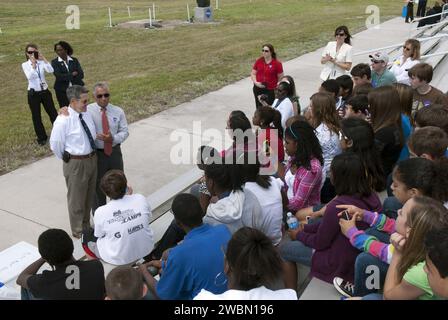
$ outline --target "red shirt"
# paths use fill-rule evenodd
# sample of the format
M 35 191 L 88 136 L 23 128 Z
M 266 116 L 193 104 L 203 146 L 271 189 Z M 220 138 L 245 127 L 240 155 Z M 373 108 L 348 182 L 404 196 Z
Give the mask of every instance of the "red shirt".
M 257 82 L 267 83 L 267 89 L 272 90 L 277 87 L 278 77 L 279 74 L 283 73 L 282 63 L 276 59 L 272 59 L 270 63 L 266 65 L 264 58 L 262 57 L 257 59 L 252 69 L 257 71 L 256 78 Z

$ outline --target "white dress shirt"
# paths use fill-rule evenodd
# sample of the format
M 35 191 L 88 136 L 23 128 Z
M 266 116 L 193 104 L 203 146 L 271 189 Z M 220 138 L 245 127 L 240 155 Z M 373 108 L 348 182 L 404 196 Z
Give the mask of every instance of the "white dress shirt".
M 273 108 L 277 110 L 281 113 L 281 122 L 283 130 L 287 129 L 286 128 L 286 123 L 289 118 L 294 116 L 294 110 L 293 105 L 291 101 L 288 97 L 285 97 L 276 108 L 275 106 L 277 105 L 278 99 L 275 99 L 272 105 Z
M 339 51 L 336 51 L 337 45 L 336 41 L 330 41 L 327 45 L 322 54 L 322 57 L 324 57 L 328 54 L 335 59 L 336 62 L 343 63 L 352 63 L 352 46 L 346 43 L 345 43 L 340 47 Z M 348 71 L 341 68 L 333 63 L 329 61 L 330 62 L 326 62 L 320 76 L 321 80 L 324 81 L 328 79 L 334 79 L 342 75 L 348 74 Z
M 404 56 L 399 56 L 401 57 L 394 61 L 390 70 L 395 76 L 398 83 L 402 83 L 407 85 L 410 86 L 410 79 L 407 71 L 420 62 L 419 60 L 411 60 L 411 58 L 408 58 L 403 64 Z
M 73 59 L 69 56 L 67 56 L 67 62 L 65 62 L 62 58 L 58 56 L 58 62 L 64 64 L 64 65 L 69 73 L 70 73 L 69 67 L 68 65 L 69 61 L 73 61 Z M 72 84 L 69 80 L 69 87 L 73 85 Z
M 123 110 L 119 107 L 113 105 L 109 103 L 106 108 L 106 116 L 108 120 L 109 125 L 109 129 L 112 135 L 113 139 L 112 145 L 114 146 L 120 144 L 126 140 L 129 135 L 128 126 L 126 118 Z M 103 133 L 102 120 L 102 108 L 96 103 L 92 103 L 87 106 L 87 111 L 92 116 L 96 129 L 96 133 Z M 96 138 L 95 143 L 98 149 L 104 149 L 104 142 Z
M 52 151 L 58 158 L 62 159 L 64 151 L 68 152 L 72 155 L 89 155 L 93 150 L 91 147 L 88 137 L 83 127 L 79 118 L 79 113 L 71 107 L 68 107 L 69 116 L 59 115 L 54 122 L 50 138 L 50 146 Z M 96 128 L 90 113 L 86 112 L 82 113 L 83 119 L 87 125 L 94 140 L 96 136 Z
M 32 68 L 32 64 L 30 59 L 22 64 L 22 68 L 28 80 L 28 90 L 33 89 L 36 91 L 42 91 L 41 82 L 44 90 L 48 89 L 48 85 L 45 78 L 45 71 L 52 74 L 54 70 L 50 63 L 41 60 L 37 60 L 36 65 L 36 69 Z

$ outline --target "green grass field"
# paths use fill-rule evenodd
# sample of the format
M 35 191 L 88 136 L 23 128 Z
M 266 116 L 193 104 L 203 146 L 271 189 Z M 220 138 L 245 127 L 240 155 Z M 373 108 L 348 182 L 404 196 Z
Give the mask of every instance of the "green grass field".
M 130 122 L 138 120 L 201 95 L 248 76 L 254 61 L 259 55 L 262 43 L 270 42 L 275 46 L 279 59 L 285 61 L 322 46 L 332 38 L 334 29 L 337 25 L 346 24 L 353 33 L 364 28 L 367 5 L 376 5 L 380 8 L 382 21 L 398 15 L 401 11 L 402 2 L 385 0 L 220 0 L 220 10 L 214 12 L 215 19 L 222 23 L 212 25 L 196 24 L 178 27 L 172 30 L 137 30 L 106 27 L 108 23 L 107 7 L 112 7 L 113 23 L 128 21 L 127 6 L 131 6 L 132 20 L 145 19 L 148 15 L 148 8 L 154 1 L 86 0 L 75 1 L 80 9 L 81 24 L 79 30 L 66 30 L 65 23 L 68 16 L 65 12 L 67 6 L 73 4 L 72 0 L 27 1 L 21 0 L 0 0 L 0 111 L 0 175 L 50 154 L 50 148 L 37 146 L 26 97 L 27 82 L 20 65 L 24 60 L 24 46 L 29 42 L 37 43 L 48 60 L 54 59 L 53 44 L 60 40 L 68 41 L 75 50 L 74 56 L 79 59 L 84 69 L 86 85 L 91 88 L 96 81 L 105 80 L 110 83 L 112 96 L 111 102 L 124 108 Z M 185 0 L 156 0 L 157 20 L 187 19 Z M 51 129 L 47 115 L 43 112 L 48 135 Z M 54 75 L 46 75 L 51 89 L 54 81 Z M 195 6 L 195 0 L 188 0 L 192 13 Z

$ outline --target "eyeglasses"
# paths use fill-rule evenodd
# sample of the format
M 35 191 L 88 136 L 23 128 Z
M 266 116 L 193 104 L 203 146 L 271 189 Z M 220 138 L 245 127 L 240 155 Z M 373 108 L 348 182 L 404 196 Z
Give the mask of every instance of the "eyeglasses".
M 110 96 L 110 94 L 108 93 L 104 93 L 106 94 L 100 94 L 96 95 L 96 98 L 100 99 L 104 97 L 103 96 L 106 98 L 109 98 Z
M 410 50 L 412 49 L 405 46 L 403 46 L 403 49 L 408 51 L 412 51 Z
M 270 52 L 270 50 L 267 50 L 263 49 L 262 52 Z

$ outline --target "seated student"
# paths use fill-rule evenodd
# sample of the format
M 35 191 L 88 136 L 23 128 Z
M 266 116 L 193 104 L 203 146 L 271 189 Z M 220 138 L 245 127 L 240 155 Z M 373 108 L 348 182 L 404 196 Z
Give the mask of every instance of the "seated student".
M 289 84 L 290 86 L 290 96 L 288 96 L 290 99 L 293 105 L 294 115 L 301 115 L 300 97 L 298 96 L 296 88 L 294 79 L 290 76 L 286 75 L 281 78 L 279 82 L 285 82 Z
M 294 116 L 294 108 L 292 102 L 289 97 L 292 96 L 292 89 L 290 84 L 286 82 L 280 82 L 275 90 L 275 99 L 271 107 L 280 112 L 281 116 L 281 124 L 284 129 L 285 123 L 290 117 Z M 269 104 L 264 100 L 260 100 L 263 106 L 269 106 Z
M 252 192 L 257 198 L 260 204 L 262 213 L 261 215 L 264 226 L 259 226 L 259 230 L 264 230 L 266 235 L 276 247 L 280 242 L 282 237 L 283 202 L 282 201 L 282 184 L 280 179 L 276 179 L 271 176 L 260 174 L 260 169 L 262 169 L 259 162 L 257 161 L 253 164 L 247 161 L 241 168 L 245 183 L 244 188 Z
M 129 266 L 121 266 L 112 270 L 107 276 L 105 285 L 106 289 L 106 300 L 141 300 L 147 293 L 147 288 L 142 279 L 142 275 L 136 269 Z
M 357 86 L 354 87 L 352 96 L 361 95 L 368 95 L 373 89 L 373 88 L 370 83 L 369 84 L 365 84 Z
M 38 248 L 41 258 L 26 268 L 18 277 L 16 283 L 22 287 L 22 300 L 38 299 L 51 300 L 65 300 L 69 299 L 86 300 L 103 300 L 105 296 L 105 291 L 104 270 L 100 261 L 76 261 L 73 256 L 74 247 L 71 238 L 65 231 L 58 229 L 48 229 L 39 236 L 38 243 Z M 40 274 L 36 274 L 46 262 L 52 267 L 51 271 L 45 270 Z M 77 275 L 77 281 L 73 276 Z
M 349 238 L 351 243 L 357 248 L 366 252 L 361 255 L 371 255 L 378 259 L 375 263 L 372 258 L 370 265 L 377 266 L 380 271 L 380 276 L 383 280 L 387 270 L 387 274 L 384 286 L 384 295 L 386 299 L 420 299 L 425 300 L 435 298 L 429 287 L 427 279 L 423 271 L 425 253 L 423 240 L 428 231 L 448 226 L 448 210 L 439 202 L 431 198 L 422 196 L 417 196 L 408 200 L 400 211 L 396 221 L 380 214 L 366 211 L 350 206 L 338 206 L 342 209 L 346 209 L 352 218 L 348 221 L 340 220 L 342 232 Z M 391 244 L 383 243 L 359 230 L 355 227 L 355 221 L 366 221 L 373 227 L 391 233 Z M 335 279 L 335 286 L 341 294 L 347 297 L 355 295 L 364 294 L 366 283 L 359 280 L 367 281 L 366 276 L 362 274 L 366 269 L 357 270 L 357 275 L 361 275 L 361 279 L 355 279 L 360 287 L 365 288 L 354 292 L 340 279 Z M 375 296 L 367 299 L 375 299 Z
M 331 79 L 323 82 L 322 83 L 318 90 L 319 93 L 325 93 L 331 95 L 335 100 L 335 104 L 336 106 L 336 101 L 339 96 L 340 88 L 339 82 L 333 79 Z
M 310 115 L 311 113 L 310 123 L 315 130 L 315 134 L 318 139 L 322 149 L 322 153 L 324 161 L 323 172 L 323 185 L 321 189 L 321 203 L 327 203 L 333 199 L 335 195 L 335 191 L 330 181 L 330 166 L 334 157 L 342 152 L 339 140 L 339 133 L 340 129 L 339 120 L 336 109 L 334 107 L 335 101 L 330 95 L 323 93 L 316 93 L 310 97 Z
M 383 164 L 383 168 L 386 176 L 388 176 L 391 172 L 400 155 L 403 146 L 405 142 L 401 125 L 401 115 L 399 95 L 395 88 L 391 86 L 384 86 L 375 89 L 369 93 L 368 97 L 370 109 L 372 127 L 373 127 L 375 134 L 375 141 Z
M 441 129 L 437 127 L 427 126 L 414 131 L 414 132 L 410 137 L 408 141 L 409 152 L 411 157 L 420 157 L 425 158 L 429 160 L 435 160 L 440 159 L 446 156 L 446 152 L 448 147 L 448 134 Z
M 143 276 L 147 286 L 153 297 L 165 300 L 192 300 L 203 288 L 215 294 L 223 293 L 227 288 L 216 282 L 216 278 L 224 272 L 224 257 L 222 249 L 232 237 L 226 226 L 222 225 L 212 226 L 202 222 L 203 212 L 197 198 L 190 194 L 178 194 L 172 202 L 172 211 L 177 224 L 185 231 L 186 235 L 183 241 L 178 245 L 170 250 L 165 261 L 152 261 L 140 265 L 139 269 Z M 148 270 L 149 265 L 159 268 L 161 273 L 160 281 L 156 281 Z
M 368 99 L 366 95 L 358 95 L 349 99 L 346 104 L 346 110 L 344 118 L 354 117 L 359 118 L 365 121 L 369 114 L 368 107 Z
M 361 86 L 365 85 L 371 87 L 371 69 L 369 65 L 364 63 L 360 63 L 360 64 L 355 65 L 350 72 L 351 75 L 353 79 L 354 86 L 355 88 Z
M 244 227 L 237 231 L 229 241 L 225 255 L 225 262 L 224 271 L 228 279 L 228 290 L 221 294 L 213 294 L 204 289 L 193 299 L 195 300 L 297 300 L 297 294 L 294 290 L 288 289 L 283 289 L 282 268 L 282 261 L 278 252 L 271 242 L 264 234 L 257 230 L 249 227 Z
M 406 219 L 406 234 L 410 234 L 407 238 L 399 237 L 393 241 L 396 250 L 395 250 L 388 270 L 384 287 L 383 297 L 387 300 L 431 300 L 438 299 L 434 294 L 429 284 L 428 279 L 424 269 L 426 254 L 424 247 L 424 238 L 429 231 L 448 227 L 448 214 L 447 209 L 437 202 L 430 198 L 414 198 L 412 201 L 419 205 L 424 206 L 425 213 L 421 216 L 417 214 L 417 210 L 411 210 Z
M 359 251 L 351 246 L 350 242 L 340 231 L 338 214 L 340 211 L 336 206 L 347 202 L 371 211 L 381 210 L 381 201 L 371 187 L 365 173 L 365 169 L 358 155 L 354 153 L 348 152 L 335 157 L 331 165 L 331 179 L 336 191 L 337 196 L 328 204 L 322 220 L 312 224 L 300 224 L 298 229 L 288 231 L 292 241 L 288 241 L 280 245 L 280 252 L 285 262 L 284 267 L 286 288 L 297 288 L 297 276 L 296 263 L 300 263 L 311 267 L 311 276 L 316 277 L 331 284 L 335 277 L 339 277 L 350 282 L 354 280 L 354 263 Z M 359 225 L 360 229 L 365 229 L 369 226 L 364 223 Z
M 422 127 L 431 126 L 439 127 L 443 130 L 448 134 L 448 107 L 440 105 L 433 105 L 430 107 L 421 109 L 415 113 L 414 118 L 415 130 Z
M 434 104 L 440 104 L 448 107 L 448 97 L 442 92 L 438 89 L 430 85 L 433 75 L 433 68 L 430 64 L 424 63 L 419 63 L 412 67 L 408 72 L 409 76 L 411 80 L 411 86 L 414 90 L 413 104 L 412 109 L 412 114 L 413 114 L 424 107 L 427 107 Z
M 387 85 L 392 85 L 397 82 L 397 80 L 392 72 L 388 70 L 387 65 L 389 61 L 389 58 L 386 52 L 377 52 L 372 55 L 368 55 L 371 59 L 371 65 L 372 69 L 371 76 L 371 83 L 373 88 L 375 88 Z
M 225 157 L 234 153 L 256 149 L 256 139 L 255 135 L 252 130 L 252 127 L 250 121 L 247 117 L 242 111 L 238 110 L 233 110 L 230 114 L 227 120 L 226 128 L 229 134 L 233 141 L 232 145 L 228 149 L 221 151 L 221 156 Z
M 335 79 L 339 83 L 340 90 L 338 96 L 338 100 L 336 104 L 336 108 L 339 116 L 342 118 L 345 116 L 346 102 L 351 98 L 353 91 L 353 82 L 350 76 L 348 75 L 343 75 Z
M 427 233 L 425 239 L 426 263 L 424 269 L 426 273 L 430 287 L 435 295 L 441 298 L 448 299 L 448 227 L 437 230 L 432 230 Z
M 294 213 L 300 209 L 315 205 L 320 203 L 320 191 L 322 183 L 322 168 L 323 164 L 322 149 L 311 125 L 304 121 L 297 121 L 285 130 L 285 150 L 289 157 L 290 157 L 286 166 L 279 164 L 279 176 L 284 182 L 284 187 L 287 194 L 288 202 L 288 209 Z
M 279 111 L 269 107 L 263 106 L 255 111 L 252 121 L 253 125 L 259 126 L 263 130 L 257 131 L 257 144 L 258 150 L 263 150 L 269 158 L 274 157 L 274 165 L 284 161 L 283 130 L 281 123 L 281 115 Z M 275 143 L 272 139 L 276 139 Z
M 122 170 L 110 170 L 101 179 L 100 186 L 103 192 L 112 200 L 105 205 L 100 207 L 95 211 L 94 222 L 94 230 L 84 230 L 82 241 L 85 252 L 92 258 L 97 258 L 113 265 L 126 265 L 134 262 L 149 254 L 154 246 L 153 232 L 150 226 L 150 220 L 152 216 L 150 207 L 145 197 L 139 194 L 126 194 L 127 190 L 127 180 Z
M 375 147 L 374 136 L 373 130 L 370 124 L 363 120 L 356 118 L 349 118 L 341 120 L 341 128 L 339 138 L 343 152 L 354 152 L 359 156 L 364 167 L 369 184 L 373 190 L 380 192 L 384 190 L 386 181 L 381 162 L 377 151 Z M 305 222 L 308 217 L 313 218 L 309 221 L 313 222 L 321 217 L 325 212 L 326 206 L 316 206 L 314 207 L 306 208 L 298 211 L 295 216 L 301 221 Z

